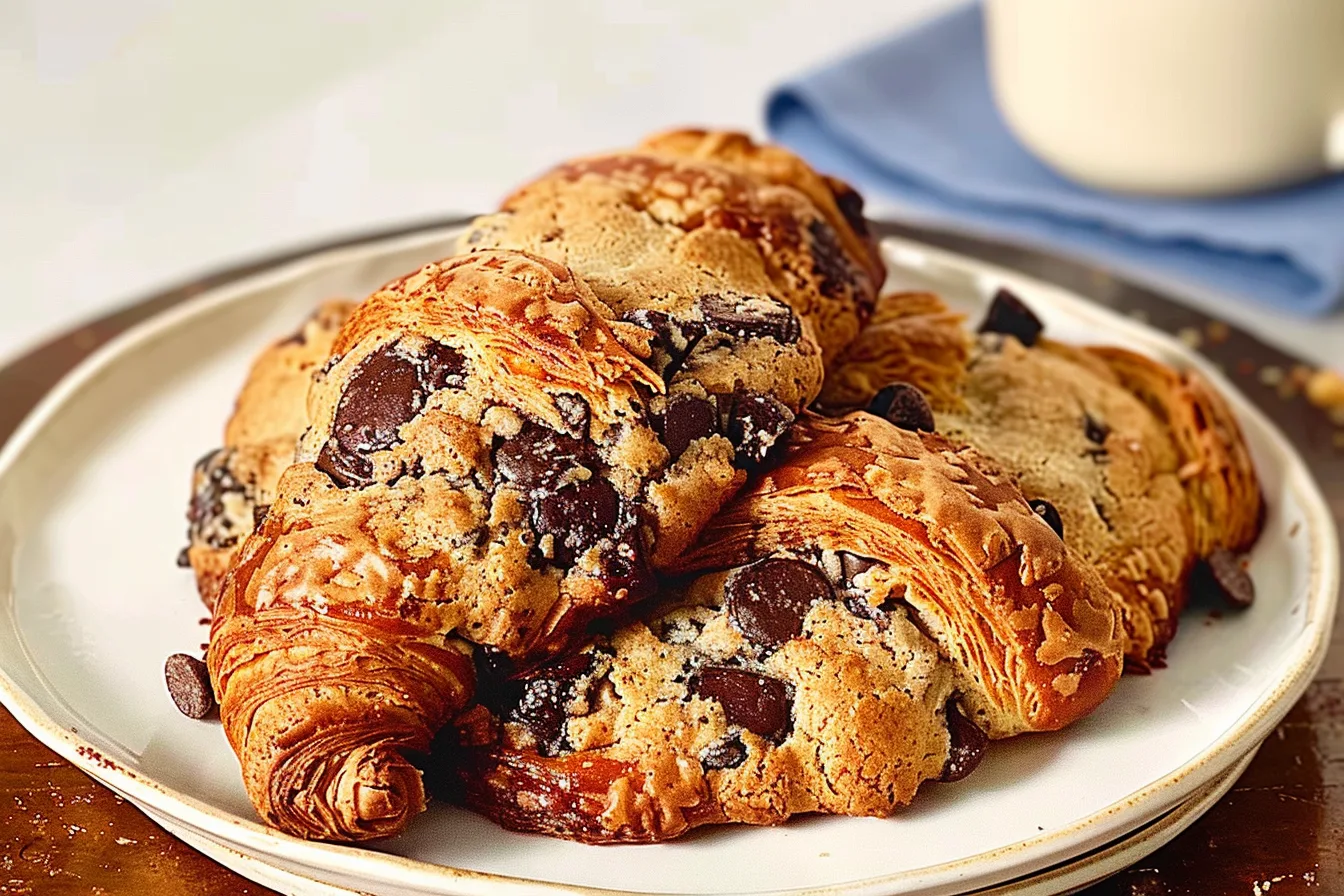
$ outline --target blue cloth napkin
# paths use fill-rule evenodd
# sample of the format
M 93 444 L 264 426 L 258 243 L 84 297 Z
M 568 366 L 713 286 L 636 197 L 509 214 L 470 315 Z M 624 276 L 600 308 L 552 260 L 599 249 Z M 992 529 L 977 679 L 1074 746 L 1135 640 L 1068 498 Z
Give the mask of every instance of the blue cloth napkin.
M 1271 193 L 1204 201 L 1133 198 L 1103 193 L 1070 182 L 1038 162 L 1008 131 L 993 103 L 986 72 L 981 7 L 971 4 L 776 89 L 767 103 L 767 126 L 773 138 L 798 152 L 821 169 L 846 178 L 874 197 L 886 196 L 948 221 L 964 223 L 984 232 L 1023 237 L 1124 267 L 1157 270 L 1272 306 L 1304 314 L 1323 314 L 1337 306 L 1344 294 L 1344 178 L 1337 177 Z

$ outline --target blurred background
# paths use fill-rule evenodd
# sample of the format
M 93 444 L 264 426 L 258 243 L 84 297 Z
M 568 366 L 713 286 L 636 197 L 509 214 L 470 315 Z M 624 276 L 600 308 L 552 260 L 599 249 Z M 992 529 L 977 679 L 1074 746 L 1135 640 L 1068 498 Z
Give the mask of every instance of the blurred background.
M 629 143 L 646 132 L 686 122 L 736 127 L 764 136 L 770 91 L 958 6 L 945 0 L 740 0 L 734 3 L 597 1 L 540 3 L 410 0 L 378 4 L 333 0 L 206 2 L 199 0 L 10 0 L 0 4 L 0 206 L 0 360 L 60 329 L 160 286 L 227 263 L 334 236 L 491 208 L 508 188 L 562 157 Z M 1198 278 L 1177 279 L 1183 295 L 1321 364 L 1344 346 L 1344 325 L 1338 316 L 1312 320 L 1227 297 Z M 870 214 L 978 226 L 971 218 L 867 186 Z M 958 45 L 936 57 L 952 70 L 980 50 Z M 892 88 L 909 96 L 921 89 L 918 69 Z M 1139 262 L 1135 275 L 1162 283 L 1172 278 Z M 1040 242 L 1041 233 L 1014 233 L 1010 221 L 1007 236 Z

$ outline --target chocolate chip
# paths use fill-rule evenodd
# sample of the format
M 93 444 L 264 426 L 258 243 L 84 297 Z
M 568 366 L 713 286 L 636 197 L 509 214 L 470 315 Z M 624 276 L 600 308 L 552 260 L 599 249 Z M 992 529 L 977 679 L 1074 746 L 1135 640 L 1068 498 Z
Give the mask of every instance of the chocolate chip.
M 345 488 L 358 487 L 369 484 L 372 480 L 373 465 L 369 459 L 358 454 L 347 454 L 339 450 L 334 441 L 329 439 L 323 446 L 314 465 L 319 470 L 327 475 L 337 486 Z
M 801 325 L 796 315 L 787 305 L 772 299 L 756 297 L 713 295 L 704 295 L 697 302 L 708 326 L 717 331 L 743 339 L 769 338 L 786 345 L 797 343 L 801 335 Z
M 810 239 L 814 274 L 819 280 L 819 289 L 822 294 L 829 297 L 841 296 L 855 286 L 855 275 L 835 232 L 825 221 L 818 219 L 811 222 L 807 228 Z
M 750 469 L 764 462 L 771 449 L 788 430 L 796 417 L 789 408 L 773 396 L 759 393 L 743 391 L 731 396 L 727 430 L 728 439 L 737 447 L 735 458 L 738 465 Z
M 1034 346 L 1043 330 L 1043 324 L 1029 308 L 1014 294 L 1008 290 L 1001 288 L 995 294 L 979 331 L 1013 335 L 1025 346 Z
M 701 752 L 699 757 L 702 765 L 706 770 L 716 770 L 736 768 L 744 762 L 747 756 L 747 749 L 739 734 L 731 733 L 722 737 L 705 747 Z
M 916 387 L 907 383 L 897 382 L 882 388 L 867 405 L 868 412 L 884 418 L 899 428 L 912 431 L 934 432 L 935 427 L 934 414 L 923 392 Z
M 191 566 L 190 555 L 190 547 L 184 547 L 179 552 L 176 558 L 176 566 L 183 568 L 187 568 Z
M 663 312 L 641 309 L 636 309 L 625 314 L 622 319 L 654 332 L 652 343 L 653 356 L 648 363 L 666 381 L 670 381 L 681 368 L 686 358 L 705 334 L 704 325 L 698 322 L 678 320 Z
M 1102 422 L 1097 420 L 1090 415 L 1085 413 L 1084 416 L 1084 424 L 1085 434 L 1089 441 L 1093 442 L 1094 444 L 1101 445 L 1105 443 L 1110 432 L 1110 428 Z
M 267 504 L 261 504 L 253 506 L 253 521 L 254 529 L 259 528 L 264 522 L 270 510 L 271 505 Z
M 1255 598 L 1255 585 L 1238 556 L 1225 548 L 1216 548 L 1210 556 L 1197 562 L 1191 576 L 1191 589 L 1202 597 L 1220 599 L 1233 608 L 1243 609 L 1253 605 Z
M 551 490 L 563 476 L 578 468 L 593 465 L 596 460 L 595 448 L 591 443 L 562 434 L 536 423 L 527 422 L 517 435 L 499 445 L 495 452 L 495 464 L 497 472 L 526 491 Z
M 774 650 L 802 633 L 804 619 L 815 601 L 835 597 L 830 582 L 816 566 L 798 560 L 779 558 L 769 558 L 735 570 L 724 583 L 726 609 L 733 626 L 752 644 Z
M 662 440 L 673 460 L 679 458 L 693 441 L 713 435 L 718 431 L 718 413 L 715 405 L 711 401 L 688 394 L 679 394 L 669 397 L 662 421 Z
M 563 422 L 567 428 L 569 434 L 577 438 L 583 438 L 588 435 L 590 412 L 588 404 L 582 397 L 567 393 L 563 393 L 555 396 L 554 401 Z
M 568 748 L 567 723 L 571 706 L 585 698 L 598 664 L 598 657 L 591 651 L 567 657 L 528 675 L 521 683 L 518 703 L 504 716 L 508 721 L 523 725 L 535 738 L 538 752 L 544 756 L 553 756 Z
M 1032 511 L 1042 518 L 1046 523 L 1059 537 L 1063 539 L 1063 521 L 1057 508 L 1047 500 L 1036 499 L 1029 502 Z
M 214 711 L 216 704 L 206 663 L 188 654 L 178 653 L 168 657 L 164 665 L 165 680 L 170 696 L 181 713 L 193 719 L 203 719 Z
M 320 453 L 316 466 L 343 487 L 368 485 L 371 480 L 373 467 L 367 455 L 390 447 L 398 441 L 400 426 L 414 418 L 422 409 L 430 393 L 442 388 L 461 386 L 464 382 L 465 360 L 453 348 L 431 341 L 420 354 L 413 355 L 399 343 L 390 344 L 373 352 L 361 362 L 351 376 L 339 401 L 332 426 L 332 435 Z
M 838 552 L 841 563 L 841 569 L 845 587 L 853 587 L 854 580 L 860 575 L 872 569 L 878 565 L 878 561 L 857 555 L 847 551 Z
M 399 427 L 415 415 L 424 398 L 420 372 L 414 359 L 401 353 L 397 345 L 388 345 L 376 351 L 364 359 L 350 378 L 339 402 L 333 425 L 333 437 L 341 450 L 353 454 L 362 454 L 388 448 L 397 441 Z
M 532 515 L 533 525 L 538 537 L 549 535 L 553 536 L 552 562 L 563 567 L 571 566 L 575 559 L 604 538 L 613 535 L 620 515 L 621 501 L 614 487 L 604 479 L 595 475 L 587 479 L 571 483 L 553 492 L 543 493 L 536 498 Z
M 785 681 L 729 666 L 704 666 L 691 682 L 691 692 L 702 698 L 715 700 L 721 704 L 729 724 L 741 726 L 763 738 L 779 744 L 791 730 L 792 686 Z
M 467 366 L 466 359 L 456 350 L 442 343 L 431 341 L 419 357 L 422 382 L 431 392 L 446 388 L 465 388 Z
M 625 600 L 634 601 L 653 594 L 657 583 L 637 526 L 631 525 L 616 535 L 611 544 L 600 551 L 598 559 L 601 577 L 608 593 L 614 595 L 623 589 L 627 592 Z
M 845 220 L 858 235 L 865 238 L 870 234 L 864 214 L 864 201 L 861 195 L 847 184 L 832 179 L 830 185 L 838 208 Z
M 949 754 L 939 780 L 945 782 L 955 782 L 967 777 L 980 763 L 986 751 L 989 739 L 985 732 L 963 714 L 954 699 L 948 701 L 944 710 L 948 727 L 950 743 Z

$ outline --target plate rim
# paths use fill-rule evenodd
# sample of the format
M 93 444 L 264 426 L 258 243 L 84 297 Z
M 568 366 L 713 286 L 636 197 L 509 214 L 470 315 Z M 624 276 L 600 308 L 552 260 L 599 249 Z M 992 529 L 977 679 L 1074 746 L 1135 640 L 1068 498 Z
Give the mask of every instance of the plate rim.
M 1302 633 L 1293 641 L 1291 662 L 1272 686 L 1204 751 L 1164 777 L 1064 828 L 948 863 L 814 888 L 810 891 L 855 896 L 917 881 L 932 889 L 965 879 L 964 872 L 974 866 L 977 876 L 1006 878 L 1031 855 L 1073 854 L 1097 846 L 1085 832 L 1098 820 L 1147 804 L 1164 791 L 1164 800 L 1132 823 L 1135 828 L 1191 795 L 1241 756 L 1218 764 L 1237 746 L 1247 749 L 1259 744 L 1303 692 L 1323 661 L 1339 596 L 1339 558 L 1333 518 L 1308 467 L 1275 424 L 1206 360 L 1170 335 L 1084 299 L 1071 290 L 1007 268 L 901 236 L 884 236 L 880 241 L 885 254 L 993 280 L 997 284 L 1050 295 L 1050 300 L 1081 320 L 1120 330 L 1137 342 L 1198 369 L 1221 389 L 1241 419 L 1251 421 L 1266 437 L 1284 476 L 1284 485 L 1301 501 L 1312 559 Z M 269 856 L 298 853 L 336 872 L 435 893 L 450 881 L 467 893 L 489 893 L 488 886 L 548 888 L 551 892 L 605 894 L 620 891 L 457 868 L 349 846 L 299 840 L 269 828 L 257 820 L 240 818 L 100 757 L 92 744 L 54 721 L 12 678 L 0 659 L 0 699 L 25 729 L 72 764 L 131 799 L 203 831 L 217 830 L 228 841 Z M 136 323 L 95 350 L 61 378 L 19 424 L 0 451 L 0 484 L 46 425 L 99 372 L 133 350 L 194 318 L 261 288 L 300 278 L 305 271 L 371 252 L 391 252 L 444 241 L 463 228 L 458 222 L 411 229 L 289 255 L 222 283 Z M 362 866 L 371 857 L 388 872 L 371 876 Z M 19 632 L 9 598 L 6 619 Z M 760 891 L 780 895 L 800 893 L 800 889 Z M 196 819 L 182 818 L 183 809 Z

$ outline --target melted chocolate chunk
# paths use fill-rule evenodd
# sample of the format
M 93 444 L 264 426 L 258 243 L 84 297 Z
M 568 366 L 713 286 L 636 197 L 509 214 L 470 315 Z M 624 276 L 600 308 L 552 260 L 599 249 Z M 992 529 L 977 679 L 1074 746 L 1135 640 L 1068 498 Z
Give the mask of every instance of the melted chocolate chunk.
M 837 181 L 832 181 L 831 185 L 833 194 L 838 208 L 845 220 L 859 236 L 867 238 L 870 232 L 864 214 L 864 201 L 861 195 L 848 185 Z
M 620 498 L 614 487 L 606 480 L 595 476 L 568 484 L 553 492 L 543 493 L 538 496 L 533 507 L 532 520 L 538 537 L 550 534 L 554 541 L 551 559 L 555 564 L 564 567 L 571 566 L 576 558 L 604 538 L 613 535 L 620 516 L 621 504 Z
M 539 424 L 527 422 L 517 435 L 499 445 L 495 452 L 495 463 L 497 472 L 527 492 L 552 489 L 563 476 L 580 467 L 590 467 L 596 463 L 596 452 L 593 444 L 557 432 Z
M 788 345 L 796 343 L 801 336 L 801 324 L 794 312 L 786 305 L 773 299 L 704 295 L 697 302 L 708 326 L 715 330 L 742 339 L 770 338 L 781 344 Z
M 363 360 L 349 379 L 337 407 L 330 438 L 320 453 L 316 466 L 343 487 L 368 485 L 371 481 L 372 464 L 367 455 L 397 444 L 400 426 L 419 415 L 430 393 L 438 389 L 459 386 L 464 382 L 465 361 L 460 354 L 448 346 L 432 341 L 420 355 L 411 355 L 403 346 L 395 343 L 378 349 Z
M 1084 414 L 1084 424 L 1085 434 L 1088 440 L 1098 445 L 1104 445 L 1110 432 L 1110 428 L 1102 422 L 1095 419 L 1089 414 Z
M 868 412 L 884 418 L 899 428 L 912 431 L 934 432 L 935 422 L 932 410 L 923 392 L 915 386 L 902 382 L 889 385 L 880 390 L 867 405 Z
M 986 751 L 989 739 L 985 733 L 961 712 L 955 700 L 949 700 L 945 708 L 950 741 L 949 755 L 939 780 L 945 782 L 955 782 L 967 777 L 980 763 Z
M 1008 290 L 1001 288 L 996 292 L 979 332 L 991 332 L 1015 336 L 1025 346 L 1034 346 L 1043 330 L 1043 324 L 1029 308 L 1014 294 Z
M 620 532 L 611 545 L 600 552 L 599 561 L 602 579 L 608 592 L 614 595 L 622 589 L 627 591 L 627 600 L 637 600 L 652 594 L 656 587 L 656 579 L 637 527 L 631 526 Z
M 327 475 L 337 486 L 345 488 L 358 487 L 369 484 L 372 480 L 373 465 L 369 459 L 357 454 L 347 454 L 340 451 L 332 440 L 328 440 L 320 451 L 315 467 Z
M 1036 499 L 1029 502 L 1031 509 L 1046 522 L 1049 526 L 1059 537 L 1063 539 L 1063 521 L 1058 509 L 1051 503 L 1042 499 Z
M 792 686 L 784 681 L 737 668 L 724 666 L 704 666 L 690 684 L 692 692 L 702 698 L 715 700 L 722 705 L 728 724 L 740 726 L 774 743 L 782 742 L 792 727 Z
M 168 657 L 164 668 L 166 685 L 173 701 L 181 713 L 193 719 L 204 719 L 215 710 L 216 704 L 206 664 L 193 656 L 177 653 Z
M 693 441 L 713 435 L 718 432 L 718 413 L 715 404 L 709 400 L 686 394 L 676 394 L 668 399 L 667 408 L 662 420 L 662 440 L 674 461 L 681 456 Z
M 793 411 L 771 395 L 742 391 L 733 396 L 728 417 L 727 436 L 737 449 L 735 459 L 739 466 L 750 469 L 764 462 L 771 449 L 788 430 L 795 418 Z
M 736 570 L 726 580 L 724 586 L 726 608 L 732 624 L 752 644 L 772 650 L 801 635 L 805 617 L 814 602 L 835 597 L 830 582 L 818 568 L 802 561 L 782 558 L 769 558 Z
M 680 321 L 663 312 L 639 309 L 625 313 L 622 319 L 654 332 L 652 347 L 654 354 L 649 364 L 666 382 L 670 382 L 705 333 L 703 324 L 692 321 Z
M 566 724 L 571 706 L 585 698 L 597 665 L 597 656 L 590 652 L 566 657 L 527 676 L 520 684 L 520 695 L 517 703 L 505 716 L 507 721 L 523 725 L 535 737 L 538 752 L 544 756 L 554 756 L 568 748 Z
M 463 388 L 466 384 L 466 360 L 459 352 L 449 346 L 436 342 L 430 342 L 419 359 L 421 366 L 421 382 L 430 392 L 446 388 Z
M 254 530 L 263 524 L 270 510 L 271 505 L 267 504 L 260 504 L 253 507 L 253 522 Z
M 699 759 L 705 771 L 737 768 L 744 762 L 747 756 L 747 749 L 739 734 L 731 733 L 720 738 L 703 749 L 700 754 Z
M 813 274 L 819 278 L 819 288 L 822 294 L 831 297 L 840 296 L 854 287 L 855 276 L 834 230 L 825 221 L 818 219 L 810 223 L 807 228 L 811 243 L 813 262 Z
M 1192 573 L 1191 589 L 1203 598 L 1219 598 L 1232 608 L 1243 609 L 1253 605 L 1255 598 L 1255 585 L 1238 556 L 1224 548 L 1216 548 L 1209 557 L 1198 561 Z

